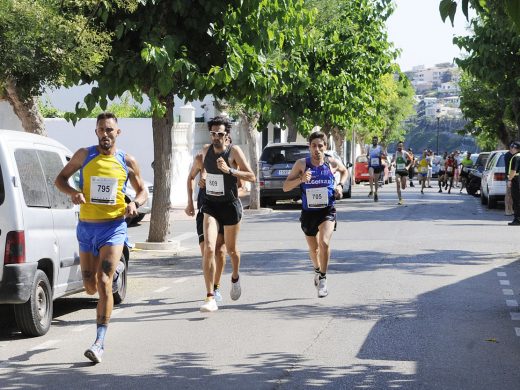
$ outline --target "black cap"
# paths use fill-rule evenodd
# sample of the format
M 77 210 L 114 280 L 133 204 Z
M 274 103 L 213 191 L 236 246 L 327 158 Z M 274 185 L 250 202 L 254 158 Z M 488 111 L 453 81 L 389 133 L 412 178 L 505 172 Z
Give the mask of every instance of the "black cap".
M 520 142 L 518 141 L 513 141 L 510 145 L 511 148 L 514 148 L 520 150 Z

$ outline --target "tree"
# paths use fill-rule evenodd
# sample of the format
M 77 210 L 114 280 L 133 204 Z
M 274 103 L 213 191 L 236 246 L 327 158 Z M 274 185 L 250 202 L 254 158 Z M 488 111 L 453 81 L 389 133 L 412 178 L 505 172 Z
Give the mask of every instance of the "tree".
M 489 8 L 488 13 L 483 13 L 476 19 L 471 22 L 474 32 L 473 36 L 455 38 L 454 42 L 469 53 L 467 57 L 457 60 L 458 65 L 467 73 L 466 82 L 463 86 L 461 103 L 463 111 L 472 122 L 480 122 L 484 124 L 491 118 L 495 119 L 500 118 L 505 119 L 504 114 L 510 112 L 515 124 L 517 135 L 520 139 L 520 91 L 518 87 L 520 83 L 520 35 L 514 29 L 506 15 L 505 10 L 499 5 L 494 6 Z M 497 128 L 497 136 L 503 142 L 507 143 L 509 138 L 506 128 Z M 480 99 L 489 99 L 488 103 L 482 101 L 477 104 L 476 97 L 470 96 L 476 86 L 481 94 Z M 481 109 L 484 107 L 490 107 L 497 105 L 505 109 L 504 113 L 499 113 L 496 109 Z M 483 126 L 488 130 L 493 127 Z M 480 109 L 472 109 L 479 106 Z
M 377 94 L 379 78 L 391 70 L 391 62 L 396 56 L 387 38 L 385 21 L 393 10 L 391 2 L 362 0 L 348 1 L 313 1 L 307 1 L 308 7 L 315 7 L 317 11 L 316 28 L 319 36 L 318 43 L 314 50 L 308 54 L 304 60 L 308 65 L 308 78 L 304 79 L 299 88 L 295 88 L 277 102 L 283 121 L 289 128 L 289 140 L 296 140 L 296 129 L 306 135 L 314 126 L 319 125 L 327 133 L 332 133 L 340 152 L 348 129 L 353 128 L 360 117 L 369 118 L 374 103 L 373 96 Z
M 223 72 L 232 76 L 229 82 L 221 77 L 223 90 L 222 92 L 233 106 L 233 110 L 239 115 L 246 130 L 251 166 L 257 178 L 259 176 L 258 167 L 257 142 L 258 126 L 260 120 L 278 122 L 278 118 L 273 112 L 273 102 L 287 94 L 296 84 L 295 80 L 305 79 L 307 64 L 302 60 L 314 45 L 312 27 L 312 12 L 306 9 L 302 0 L 287 0 L 282 2 L 262 1 L 243 1 L 240 8 L 230 8 L 221 26 L 215 24 L 216 35 L 220 42 L 226 43 L 226 54 L 227 60 L 224 67 L 213 67 L 209 73 L 208 77 L 216 77 Z M 255 209 L 260 207 L 260 200 L 258 183 L 254 182 L 251 187 L 249 208 Z M 240 19 L 244 23 L 237 23 Z
M 488 12 L 490 8 L 499 5 L 503 7 L 509 19 L 515 26 L 518 32 L 520 32 L 520 2 L 517 0 L 462 0 L 461 3 L 462 12 L 468 19 L 469 15 L 469 8 L 470 6 L 480 14 L 484 14 Z M 455 15 L 457 11 L 458 3 L 456 0 L 441 0 L 440 2 L 439 9 L 441 16 L 444 22 L 449 17 L 453 26 Z
M 109 53 L 109 34 L 93 24 L 91 19 L 85 15 L 96 14 L 97 2 L 89 0 L 3 0 L 0 4 L 0 100 L 5 98 L 12 106 L 15 113 L 20 119 L 25 130 L 33 133 L 45 134 L 43 120 L 38 110 L 36 95 L 41 94 L 44 86 L 55 87 L 72 84 L 81 74 L 94 75 Z M 120 0 L 111 2 L 111 7 L 122 7 L 126 9 L 132 6 Z

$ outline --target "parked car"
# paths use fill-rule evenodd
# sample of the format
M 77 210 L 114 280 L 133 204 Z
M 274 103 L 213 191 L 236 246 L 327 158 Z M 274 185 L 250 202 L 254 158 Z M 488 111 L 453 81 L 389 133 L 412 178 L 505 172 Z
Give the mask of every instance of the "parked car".
M 153 184 L 145 180 L 144 183 L 148 193 L 148 197 L 147 201 L 138 208 L 138 216 L 134 217 L 129 217 L 126 221 L 128 226 L 134 225 L 140 222 L 145 216 L 147 214 L 151 213 L 152 206 L 153 192 Z M 125 199 L 126 203 L 130 203 L 136 197 L 136 192 L 129 181 L 128 181 L 125 194 Z
M 343 198 L 351 198 L 352 192 L 351 193 L 352 185 L 352 174 L 351 166 L 352 168 L 352 163 L 347 162 L 346 164 L 337 153 L 338 152 L 330 150 L 326 152 L 326 155 L 329 155 L 342 162 L 345 166 L 349 172 L 348 179 L 344 184 L 343 189 Z M 337 184 L 339 181 L 340 176 L 339 172 L 335 172 L 335 178 Z
M 290 172 L 295 162 L 299 159 L 310 156 L 308 143 L 276 143 L 267 145 L 263 150 L 259 162 L 260 203 L 262 208 L 276 203 L 279 200 L 299 199 L 302 195 L 299 186 L 288 192 L 283 192 L 283 184 Z
M 498 201 L 504 201 L 506 189 L 505 166 L 504 156 L 507 150 L 500 150 L 498 151 L 494 151 L 490 153 L 484 170 L 482 176 L 480 189 L 481 195 L 481 204 L 487 204 L 490 209 L 496 207 Z
M 354 180 L 356 184 L 360 184 L 360 183 L 365 181 L 368 182 L 369 180 L 368 165 L 368 160 L 366 156 L 367 155 L 360 155 L 356 157 L 354 168 L 354 176 L 355 174 Z
M 490 152 L 481 152 L 477 157 L 473 166 L 469 169 L 468 182 L 466 189 L 467 189 L 468 194 L 478 196 L 480 189 L 481 184 L 482 174 L 485 168 Z
M 19 131 L 0 130 L 0 244 L 3 248 L 0 257 L 0 305 L 12 305 L 16 323 L 22 334 L 30 336 L 40 336 L 46 333 L 51 325 L 54 299 L 82 291 L 83 287 L 79 258 L 79 247 L 76 237 L 76 228 L 79 212 L 78 207 L 71 202 L 70 197 L 59 191 L 54 184 L 55 178 L 72 155 L 71 151 L 58 142 L 50 138 Z M 122 274 L 123 285 L 118 293 L 114 294 L 114 303 L 119 303 L 124 299 L 126 291 L 127 266 Z M 121 259 L 128 265 L 129 251 L 126 247 Z M 69 184 L 74 185 L 72 177 Z

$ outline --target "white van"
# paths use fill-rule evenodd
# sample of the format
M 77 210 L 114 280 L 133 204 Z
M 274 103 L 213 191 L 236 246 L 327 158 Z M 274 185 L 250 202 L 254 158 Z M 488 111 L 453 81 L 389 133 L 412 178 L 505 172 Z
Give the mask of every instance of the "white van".
M 79 248 L 76 236 L 76 226 L 80 210 L 71 202 L 70 198 L 55 187 L 54 180 L 72 155 L 71 151 L 55 140 L 37 135 L 18 131 L 0 130 L 0 305 L 13 304 L 16 323 L 23 334 L 30 336 L 40 336 L 47 332 L 51 324 L 54 299 L 82 291 L 83 287 L 79 259 Z M 114 303 L 121 303 L 126 293 L 126 282 L 127 274 L 125 269 L 123 276 L 123 285 L 118 293 L 114 294 Z M 129 253 L 126 247 L 122 258 L 128 265 Z

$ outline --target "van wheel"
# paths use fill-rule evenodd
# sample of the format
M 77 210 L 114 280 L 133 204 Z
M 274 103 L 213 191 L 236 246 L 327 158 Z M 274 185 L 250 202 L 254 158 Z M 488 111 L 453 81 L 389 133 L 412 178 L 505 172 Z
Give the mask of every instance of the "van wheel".
M 26 303 L 14 305 L 15 319 L 20 331 L 27 336 L 41 336 L 47 333 L 51 324 L 53 310 L 52 291 L 49 281 L 46 275 L 43 271 L 38 269 L 36 272 L 30 298 Z
M 488 202 L 486 197 L 483 193 L 481 189 L 480 193 L 481 191 L 481 203 L 482 205 L 486 205 Z
M 497 207 L 497 202 L 496 197 L 492 196 L 488 196 L 488 209 L 493 209 Z
M 128 263 L 127 255 L 125 254 L 125 250 L 124 250 L 122 255 L 120 261 L 124 263 L 125 266 L 123 271 L 122 272 L 119 276 L 119 278 L 123 278 L 121 280 L 121 286 L 117 292 L 113 293 L 113 297 L 114 303 L 115 304 L 117 305 L 123 302 L 126 296 L 127 286 Z

